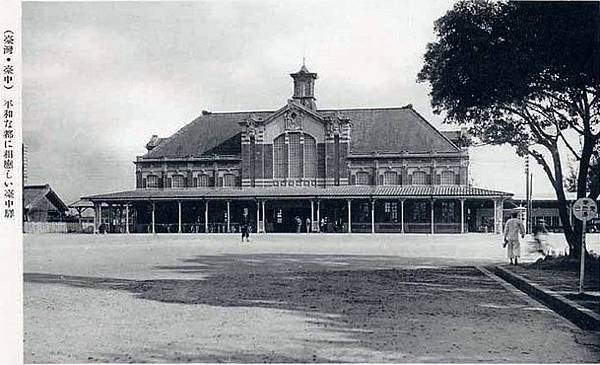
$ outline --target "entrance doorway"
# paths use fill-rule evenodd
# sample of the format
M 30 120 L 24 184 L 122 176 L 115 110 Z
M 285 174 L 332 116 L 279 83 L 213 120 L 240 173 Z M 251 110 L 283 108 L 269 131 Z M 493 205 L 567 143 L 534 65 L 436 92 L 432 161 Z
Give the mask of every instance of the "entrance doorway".
M 306 231 L 306 220 L 311 216 L 310 201 L 294 200 L 284 200 L 282 201 L 269 201 L 267 204 L 265 213 L 266 217 L 266 232 L 289 233 L 293 233 L 297 232 L 298 225 L 300 225 L 300 232 L 305 233 Z M 297 218 L 301 221 L 298 223 Z

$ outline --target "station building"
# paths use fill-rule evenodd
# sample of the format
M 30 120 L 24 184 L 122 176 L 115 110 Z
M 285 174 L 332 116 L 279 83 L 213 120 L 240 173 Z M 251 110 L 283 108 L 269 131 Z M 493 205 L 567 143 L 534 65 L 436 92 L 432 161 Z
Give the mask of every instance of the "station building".
M 440 132 L 409 105 L 401 107 L 353 109 L 318 109 L 315 96 L 316 73 L 310 72 L 304 64 L 299 71 L 290 75 L 293 81 L 292 97 L 275 111 L 205 112 L 168 138 L 152 137 L 146 146 L 147 153 L 136 158 L 136 187 L 132 190 L 82 197 L 93 203 L 96 218 L 103 216 L 102 209 L 109 209 L 109 232 L 170 232 L 175 233 L 238 232 L 243 209 L 249 210 L 255 232 L 341 232 L 456 233 L 479 230 L 478 210 L 485 209 L 494 212 L 490 230 L 501 232 L 503 203 L 513 194 L 469 185 L 469 156 L 461 131 Z

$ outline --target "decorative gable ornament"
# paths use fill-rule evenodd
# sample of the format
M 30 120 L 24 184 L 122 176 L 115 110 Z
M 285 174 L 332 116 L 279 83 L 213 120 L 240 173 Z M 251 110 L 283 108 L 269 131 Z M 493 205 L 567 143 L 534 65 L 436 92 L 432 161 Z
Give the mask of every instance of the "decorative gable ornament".
M 341 134 L 344 129 L 348 128 L 348 129 L 352 127 L 352 125 L 349 118 L 345 117 L 342 113 L 337 112 L 334 117 L 326 117 L 325 119 L 327 136 L 332 137 Z
M 256 117 L 253 113 L 249 118 L 245 119 L 244 122 L 245 130 L 247 137 L 254 137 L 256 136 L 257 126 L 258 123 L 262 122 L 262 118 Z
M 293 109 L 289 109 L 291 110 L 286 111 L 284 115 L 285 125 L 285 130 L 288 131 L 293 131 L 302 130 L 302 118 L 299 112 Z

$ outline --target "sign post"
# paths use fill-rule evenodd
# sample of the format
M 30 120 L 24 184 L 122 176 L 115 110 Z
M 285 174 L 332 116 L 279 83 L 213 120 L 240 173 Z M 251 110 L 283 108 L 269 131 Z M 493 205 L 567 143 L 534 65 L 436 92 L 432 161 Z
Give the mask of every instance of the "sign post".
M 579 198 L 573 205 L 573 215 L 578 219 L 582 221 L 582 232 L 580 256 L 580 273 L 579 292 L 581 295 L 584 291 L 583 286 L 584 282 L 585 264 L 585 249 L 586 227 L 586 223 L 591 220 L 595 218 L 598 212 L 598 209 L 595 201 L 589 198 Z

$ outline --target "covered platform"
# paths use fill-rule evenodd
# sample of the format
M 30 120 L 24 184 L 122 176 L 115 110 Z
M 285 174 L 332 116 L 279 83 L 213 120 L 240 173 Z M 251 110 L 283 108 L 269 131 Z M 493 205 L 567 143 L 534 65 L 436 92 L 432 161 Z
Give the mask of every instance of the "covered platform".
M 326 187 L 219 188 L 141 189 L 81 197 L 93 203 L 95 215 L 95 229 L 97 233 L 103 209 L 109 209 L 108 232 L 129 233 L 239 233 L 239 223 L 244 209 L 248 210 L 254 224 L 252 230 L 259 233 L 282 232 L 328 232 L 367 233 L 386 232 L 409 233 L 462 233 L 479 230 L 481 224 L 475 218 L 477 209 L 493 209 L 493 220 L 490 224 L 490 231 L 501 232 L 503 201 L 513 196 L 510 193 L 468 186 L 453 185 L 423 186 L 360 186 L 353 185 Z

